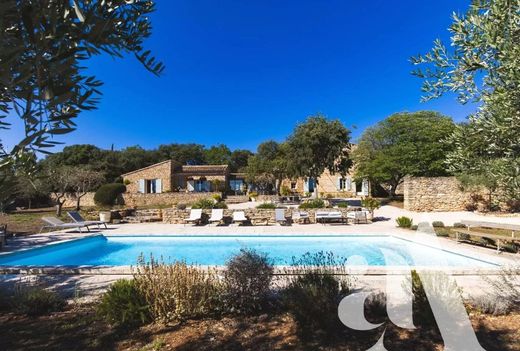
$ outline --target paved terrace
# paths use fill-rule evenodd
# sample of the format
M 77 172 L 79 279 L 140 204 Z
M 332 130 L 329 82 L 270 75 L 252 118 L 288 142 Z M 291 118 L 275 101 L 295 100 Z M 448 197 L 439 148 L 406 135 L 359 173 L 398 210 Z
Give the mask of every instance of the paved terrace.
M 156 223 L 110 225 L 110 229 L 85 233 L 58 232 L 39 234 L 13 239 L 2 253 L 20 250 L 78 238 L 97 233 L 112 235 L 256 235 L 347 235 L 351 234 L 360 235 L 384 234 L 425 243 L 462 254 L 503 265 L 520 265 L 520 255 L 504 253 L 497 255 L 494 250 L 466 244 L 458 244 L 450 239 L 434 237 L 395 227 L 395 218 L 404 215 L 414 218 L 414 223 L 426 221 L 442 220 L 447 226 L 464 219 L 520 224 L 520 217 L 501 217 L 485 216 L 467 212 L 437 213 L 413 213 L 389 206 L 384 206 L 375 213 L 381 220 L 370 224 L 328 225 L 317 224 L 282 226 L 190 226 Z M 100 292 L 110 283 L 122 277 L 129 277 L 128 270 L 118 268 L 80 274 L 37 274 L 5 275 L 0 276 L 0 280 L 8 287 L 21 280 L 39 281 L 68 293 L 72 293 L 89 298 Z M 467 295 L 478 295 L 486 291 L 486 283 L 483 279 L 483 275 L 495 274 L 496 270 L 489 271 L 473 270 L 472 272 L 450 269 L 458 283 Z M 356 275 L 356 287 L 364 289 L 382 289 L 385 285 L 385 274 L 400 274 L 402 271 L 391 271 L 384 268 L 373 269 L 368 275 Z

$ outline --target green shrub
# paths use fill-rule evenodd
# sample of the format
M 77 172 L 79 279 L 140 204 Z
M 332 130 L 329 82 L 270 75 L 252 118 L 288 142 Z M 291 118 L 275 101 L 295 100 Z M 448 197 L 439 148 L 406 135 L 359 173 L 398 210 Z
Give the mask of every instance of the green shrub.
M 110 184 L 106 184 L 101 186 L 96 192 L 94 196 L 94 200 L 97 206 L 113 206 L 117 201 L 119 196 L 126 191 L 126 185 L 119 183 L 114 183 Z
M 214 202 L 212 199 L 200 199 L 192 204 L 192 209 L 212 209 L 215 203 Z
M 432 224 L 433 227 L 436 228 L 441 228 L 445 227 L 444 223 L 441 221 L 433 221 Z
M 273 268 L 272 264 L 266 255 L 260 254 L 253 250 L 242 249 L 240 253 L 230 259 L 226 264 L 226 270 L 224 274 L 225 298 L 226 304 L 232 313 L 250 314 L 263 310 L 270 292 L 270 286 L 272 278 Z
M 437 227 L 436 229 L 435 227 L 435 232 L 437 236 L 442 237 L 449 237 L 450 233 L 450 231 L 448 229 L 444 228 L 440 227 L 442 228 Z
M 301 209 L 310 209 L 321 208 L 325 208 L 325 204 L 323 200 L 319 199 L 311 199 L 313 200 L 309 200 L 303 203 L 298 207 Z
M 258 193 L 254 191 L 253 191 L 249 193 L 249 197 L 252 198 L 256 198 L 258 197 Z
M 228 207 L 226 203 L 224 202 L 218 202 L 213 205 L 214 210 L 215 209 L 227 209 Z
M 194 318 L 214 316 L 222 312 L 222 285 L 219 280 L 217 272 L 211 269 L 205 269 L 182 262 L 177 262 L 170 264 L 155 260 L 152 256 L 149 262 L 145 262 L 144 258 L 140 256 L 134 275 L 136 285 L 150 307 L 150 311 L 154 320 L 165 323 L 174 322 L 182 322 Z
M 97 313 L 106 321 L 111 324 L 122 326 L 131 326 L 143 324 L 150 320 L 150 311 L 145 299 L 137 287 L 134 280 L 121 279 L 112 284 L 107 291 L 102 295 L 100 303 L 97 308 Z
M 455 228 L 466 228 L 466 225 L 465 225 L 461 223 L 457 222 L 458 223 L 454 223 L 453 226 Z
M 176 209 L 181 210 L 185 210 L 187 208 L 187 204 L 183 203 L 179 203 L 176 205 Z
M 267 202 L 265 203 L 259 204 L 259 205 L 255 207 L 258 209 L 275 209 L 276 207 L 275 203 Z
M 381 206 L 381 201 L 380 201 L 377 199 L 370 197 L 365 197 L 361 199 L 362 208 L 363 207 L 369 210 L 372 215 L 377 208 L 378 210 Z
M 291 189 L 287 186 L 286 187 L 285 185 L 281 187 L 280 192 L 282 196 L 288 196 L 292 194 L 292 193 Z
M 396 218 L 396 222 L 399 228 L 411 228 L 413 221 L 412 219 L 404 216 L 403 216 Z
M 213 194 L 212 197 L 216 202 L 221 202 L 222 200 L 222 196 L 219 194 Z
M 63 310 L 66 305 L 65 300 L 56 293 L 36 286 L 29 286 L 17 285 L 14 291 L 14 295 L 11 301 L 11 307 L 14 313 L 23 314 L 31 316 L 36 316 L 43 315 Z
M 348 208 L 349 206 L 350 205 L 346 202 L 341 202 L 337 204 L 337 207 L 340 208 Z

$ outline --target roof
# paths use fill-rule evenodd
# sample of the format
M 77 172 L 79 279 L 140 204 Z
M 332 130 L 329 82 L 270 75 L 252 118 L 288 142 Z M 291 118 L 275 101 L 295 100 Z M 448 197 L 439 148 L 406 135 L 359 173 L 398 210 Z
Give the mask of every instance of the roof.
M 171 163 L 173 161 L 169 160 L 165 160 L 167 161 L 164 161 L 142 168 L 129 172 L 121 175 L 124 176 L 135 173 L 148 169 L 156 167 L 167 163 Z

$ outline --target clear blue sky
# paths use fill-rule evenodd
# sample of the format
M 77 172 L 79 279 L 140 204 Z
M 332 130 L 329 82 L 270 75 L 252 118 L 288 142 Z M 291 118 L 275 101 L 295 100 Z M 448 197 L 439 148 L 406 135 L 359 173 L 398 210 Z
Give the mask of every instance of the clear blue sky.
M 332 118 L 339 118 L 349 127 L 356 126 L 352 136 L 358 137 L 363 129 L 395 112 L 433 109 L 451 116 L 458 121 L 463 120 L 472 109 L 458 104 L 453 96 L 424 104 L 420 102 L 420 80 L 411 75 L 410 56 L 428 51 L 437 36 L 448 42 L 451 12 L 465 12 L 470 0 L 434 0 L 420 1 L 274 0 L 241 1 L 237 0 L 157 0 L 157 12 L 152 17 L 155 32 L 146 45 L 167 65 L 164 76 L 157 78 L 145 71 L 131 56 L 122 61 L 96 57 L 89 65 L 92 73 L 106 83 L 102 88 L 104 94 L 98 110 L 82 114 L 77 121 L 79 130 L 60 139 L 68 144 L 89 143 L 108 149 L 113 143 L 117 149 L 136 144 L 152 149 L 162 143 L 193 142 L 209 145 L 223 143 L 233 148 L 255 149 L 258 143 L 267 139 L 283 140 L 297 124 L 313 113 L 320 112 Z M 4 140 L 8 142 L 18 132 L 16 128 Z

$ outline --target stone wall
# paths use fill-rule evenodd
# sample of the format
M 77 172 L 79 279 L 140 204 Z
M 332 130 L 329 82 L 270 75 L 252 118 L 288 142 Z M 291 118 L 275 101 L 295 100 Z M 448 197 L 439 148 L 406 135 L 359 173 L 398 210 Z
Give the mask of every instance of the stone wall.
M 162 192 L 167 192 L 171 190 L 172 182 L 172 168 L 171 161 L 168 160 L 157 164 L 152 165 L 136 171 L 123 175 L 124 181 L 128 183 L 127 185 L 127 193 L 139 193 L 139 180 L 142 179 L 146 180 L 157 179 L 161 179 Z
M 470 193 L 463 191 L 458 180 L 454 177 L 406 177 L 403 184 L 404 196 L 404 209 L 412 211 L 462 211 L 466 210 L 466 206 L 471 202 Z
M 192 192 L 188 193 L 184 192 L 174 192 L 155 194 L 129 193 L 127 192 L 122 195 L 124 201 L 124 205 L 129 207 L 170 206 L 181 203 L 189 204 L 201 199 L 211 198 L 215 194 L 222 194 L 218 192 L 212 192 L 200 193 Z M 81 198 L 81 207 L 95 207 L 94 196 L 95 192 L 90 192 Z M 70 208 L 76 206 L 76 198 L 72 195 L 66 195 L 66 200 L 64 207 Z
M 254 208 L 252 209 L 244 209 L 245 214 L 250 220 L 253 225 L 272 225 L 276 224 L 275 217 L 275 210 L 271 209 L 258 209 Z M 162 210 L 163 223 L 174 224 L 183 224 L 185 219 L 189 218 L 190 210 L 180 210 L 173 208 L 167 208 Z M 339 208 L 337 209 L 313 209 L 305 210 L 309 215 L 310 222 L 315 224 L 315 211 L 341 211 L 345 218 L 349 210 L 345 208 Z M 224 220 L 226 223 L 230 223 L 234 210 L 224 209 Z M 211 210 L 203 210 L 203 221 L 207 221 L 211 214 Z M 285 209 L 285 216 L 291 216 L 293 211 L 297 211 L 299 210 Z

